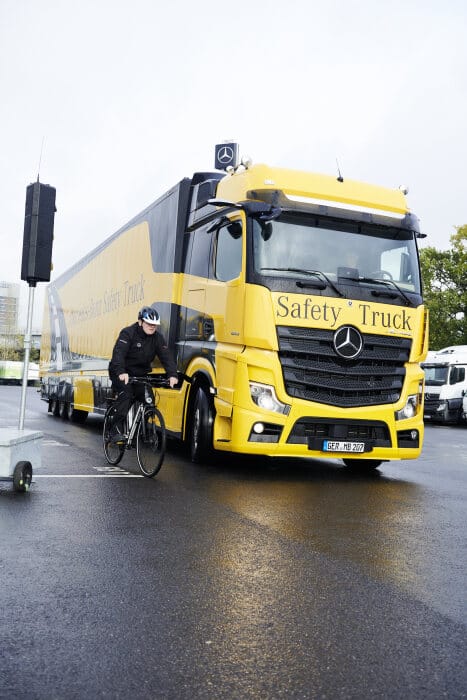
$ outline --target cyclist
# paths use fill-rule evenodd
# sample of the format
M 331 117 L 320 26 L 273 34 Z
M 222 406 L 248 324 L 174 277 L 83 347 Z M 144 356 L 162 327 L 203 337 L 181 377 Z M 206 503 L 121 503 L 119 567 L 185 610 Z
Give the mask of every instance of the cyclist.
M 171 354 L 161 333 L 156 330 L 160 323 L 160 316 L 156 309 L 152 307 L 145 306 L 139 311 L 137 322 L 121 330 L 114 346 L 111 360 L 108 369 L 113 389 L 118 394 L 114 406 L 114 413 L 112 435 L 113 440 L 123 439 L 125 420 L 128 410 L 133 399 L 144 399 L 144 386 L 136 384 L 129 384 L 129 376 L 144 376 L 151 372 L 151 364 L 157 355 L 169 377 L 169 384 L 172 389 L 178 382 L 176 363 Z

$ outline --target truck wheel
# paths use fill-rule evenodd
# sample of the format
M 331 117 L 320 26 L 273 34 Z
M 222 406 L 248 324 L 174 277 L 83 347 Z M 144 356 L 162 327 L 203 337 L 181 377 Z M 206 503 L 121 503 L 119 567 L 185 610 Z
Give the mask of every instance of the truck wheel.
M 208 460 L 212 453 L 212 438 L 213 432 L 214 410 L 204 389 L 200 387 L 197 390 L 193 404 L 192 423 L 190 431 L 190 454 L 192 462 L 199 463 Z
M 67 403 L 67 415 L 69 420 L 76 423 L 83 423 L 87 420 L 88 412 L 80 410 L 76 410 L 74 407 L 74 402 Z
M 348 458 L 341 460 L 344 462 L 345 466 L 354 471 L 362 473 L 374 471 L 376 469 L 382 464 L 382 460 L 368 460 Z
M 52 415 L 56 417 L 59 416 L 59 403 L 58 399 L 54 399 L 56 398 L 50 400 L 49 405 L 49 411 Z
M 28 492 L 32 479 L 32 467 L 30 462 L 26 461 L 21 461 L 16 464 L 13 474 L 13 484 L 15 491 L 22 492 Z

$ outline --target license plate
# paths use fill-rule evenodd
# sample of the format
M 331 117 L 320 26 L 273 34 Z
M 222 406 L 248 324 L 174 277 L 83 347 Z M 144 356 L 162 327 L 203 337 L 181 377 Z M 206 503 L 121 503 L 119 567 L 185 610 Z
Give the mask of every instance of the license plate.
M 361 453 L 364 452 L 365 447 L 365 443 L 361 442 L 334 441 L 328 440 L 324 440 L 322 450 L 329 452 Z

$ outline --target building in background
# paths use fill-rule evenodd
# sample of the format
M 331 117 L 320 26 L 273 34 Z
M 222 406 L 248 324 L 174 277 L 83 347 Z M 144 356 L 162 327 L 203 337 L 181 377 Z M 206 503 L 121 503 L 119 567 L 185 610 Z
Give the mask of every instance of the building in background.
M 0 281 L 0 359 L 9 359 L 11 351 L 19 350 L 23 348 L 23 339 L 26 332 L 26 324 L 21 319 L 21 305 L 20 284 Z M 31 348 L 40 349 L 41 333 L 39 329 L 31 328 Z
M 20 302 L 20 285 L 16 283 L 11 283 L 0 281 L 0 334 L 5 335 L 14 335 L 18 333 L 19 304 Z

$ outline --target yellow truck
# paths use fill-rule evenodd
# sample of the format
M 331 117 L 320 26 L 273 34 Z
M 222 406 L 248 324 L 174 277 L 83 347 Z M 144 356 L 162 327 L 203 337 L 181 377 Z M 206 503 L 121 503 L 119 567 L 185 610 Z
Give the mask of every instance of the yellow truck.
M 428 349 L 428 315 L 423 303 L 417 245 L 418 219 L 409 211 L 404 192 L 336 177 L 246 163 L 225 171 L 200 172 L 181 181 L 47 287 L 41 350 L 41 394 L 52 414 L 81 422 L 90 413 L 104 413 L 112 391 L 106 370 L 119 329 L 134 322 L 141 306 L 154 306 L 161 315 L 161 329 L 177 359 L 180 381 L 178 390 L 160 390 L 160 405 L 170 434 L 186 442 L 194 461 L 201 461 L 216 451 L 275 457 L 308 457 L 341 459 L 347 466 L 370 471 L 386 460 L 415 459 L 422 450 L 424 375 L 420 366 Z

